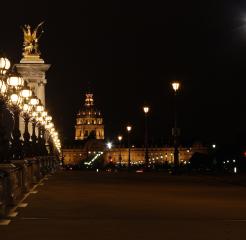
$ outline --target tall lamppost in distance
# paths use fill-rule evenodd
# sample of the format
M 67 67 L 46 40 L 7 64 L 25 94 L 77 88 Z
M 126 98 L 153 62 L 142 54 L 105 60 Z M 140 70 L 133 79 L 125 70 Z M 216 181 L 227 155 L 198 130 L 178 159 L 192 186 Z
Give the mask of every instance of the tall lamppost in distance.
M 127 129 L 128 135 L 128 169 L 129 171 L 131 166 L 131 162 L 130 151 L 131 151 L 130 146 L 130 133 L 132 129 L 132 126 L 128 125 L 126 129 Z
M 121 168 L 122 161 L 121 150 L 121 142 L 123 138 L 120 134 L 118 137 L 119 145 L 119 168 Z
M 109 142 L 107 144 L 108 152 L 109 157 L 108 155 L 108 157 L 109 161 L 113 161 L 112 160 L 111 152 L 112 144 L 113 143 Z
M 180 88 L 180 82 L 176 81 L 175 81 L 173 82 L 172 83 L 172 87 L 174 91 L 174 127 L 172 133 L 174 141 L 174 166 L 177 167 L 179 166 L 179 157 L 178 142 L 178 138 L 179 132 L 177 126 L 177 93 Z
M 149 162 L 148 147 L 148 115 L 150 108 L 148 106 L 144 106 L 143 109 L 143 110 L 145 114 L 145 168 L 148 169 L 149 167 Z

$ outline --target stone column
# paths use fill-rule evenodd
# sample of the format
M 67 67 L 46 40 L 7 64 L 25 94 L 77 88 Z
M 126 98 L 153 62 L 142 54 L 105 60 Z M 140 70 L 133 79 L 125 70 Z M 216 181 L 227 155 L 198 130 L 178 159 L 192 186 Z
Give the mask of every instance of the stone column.
M 27 82 L 29 87 L 33 90 L 34 94 L 41 100 L 41 102 L 45 107 L 45 86 L 47 82 L 46 77 L 46 73 L 49 68 L 50 68 L 50 64 L 45 64 L 43 59 L 42 59 L 38 56 L 30 56 L 23 58 L 20 62 L 20 63 L 15 65 L 17 69 L 17 70 Z M 23 136 L 24 128 L 24 122 L 22 118 L 20 120 L 20 130 Z

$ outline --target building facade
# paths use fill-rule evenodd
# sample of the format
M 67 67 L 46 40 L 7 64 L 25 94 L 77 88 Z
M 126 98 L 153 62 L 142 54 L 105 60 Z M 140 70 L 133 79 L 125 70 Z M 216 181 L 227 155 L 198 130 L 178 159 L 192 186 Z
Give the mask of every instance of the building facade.
M 174 148 L 167 146 L 165 147 L 153 147 L 148 149 L 149 164 L 174 164 Z M 128 165 L 129 157 L 129 148 L 113 148 L 104 152 L 104 158 L 105 162 L 112 162 L 115 164 Z M 206 154 L 208 153 L 207 148 L 200 144 L 194 144 L 193 146 L 188 148 L 186 147 L 179 147 L 179 160 L 180 164 L 187 164 L 194 153 L 201 153 Z M 130 162 L 132 165 L 145 164 L 145 148 L 139 148 L 131 147 L 130 150 Z
M 63 157 L 65 165 L 76 165 L 81 163 L 90 156 L 92 158 L 99 153 L 103 153 L 103 157 L 105 164 L 111 162 L 117 165 L 119 164 L 127 166 L 129 157 L 129 148 L 117 148 L 107 149 L 104 145 L 104 148 L 96 149 L 98 148 L 67 148 L 63 149 Z M 148 149 L 149 161 L 150 164 L 174 164 L 174 147 L 155 147 Z M 199 153 L 208 154 L 208 149 L 201 144 L 194 144 L 193 146 L 188 148 L 184 147 L 179 147 L 179 154 L 180 164 L 187 164 L 194 153 Z M 130 150 L 130 161 L 131 165 L 135 165 L 144 164 L 145 160 L 145 148 L 138 148 L 132 147 Z

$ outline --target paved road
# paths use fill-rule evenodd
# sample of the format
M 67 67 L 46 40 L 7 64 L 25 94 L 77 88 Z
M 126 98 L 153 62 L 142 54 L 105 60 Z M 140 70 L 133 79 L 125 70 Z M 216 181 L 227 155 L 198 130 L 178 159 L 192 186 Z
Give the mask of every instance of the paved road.
M 52 240 L 95 239 L 106 240 L 117 239 L 165 239 L 169 240 L 176 239 L 192 239 L 196 240 L 205 239 L 217 239 L 229 240 L 246 239 L 246 188 L 215 181 L 209 178 L 154 175 L 150 173 L 144 174 L 130 174 L 124 173 L 116 174 L 112 173 L 80 172 L 65 171 L 57 173 L 44 181 L 44 185 L 36 187 L 37 193 L 29 195 L 24 202 L 29 204 L 26 208 L 17 208 L 18 215 L 14 218 L 8 226 L 0 226 L 0 238 L 9 240 L 16 239 Z

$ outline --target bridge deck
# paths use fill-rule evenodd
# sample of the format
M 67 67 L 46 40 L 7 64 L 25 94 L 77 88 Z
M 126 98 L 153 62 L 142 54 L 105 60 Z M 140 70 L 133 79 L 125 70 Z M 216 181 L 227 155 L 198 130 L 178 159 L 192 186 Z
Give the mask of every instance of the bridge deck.
M 10 217 L 11 223 L 6 226 L 0 226 L 0 238 L 8 240 L 17 239 L 54 240 L 71 239 L 118 239 L 193 239 L 197 240 L 202 239 L 245 239 L 246 229 L 246 188 L 219 182 L 210 178 L 205 180 L 198 177 L 164 176 L 160 174 L 154 175 L 150 173 L 145 174 L 132 174 L 122 173 L 118 174 L 108 173 L 65 171 L 56 174 L 43 181 L 43 185 L 38 186 L 33 193 L 29 195 L 16 211 L 19 215 Z

